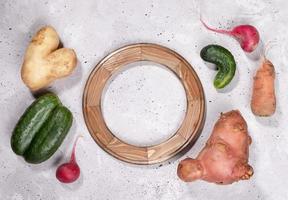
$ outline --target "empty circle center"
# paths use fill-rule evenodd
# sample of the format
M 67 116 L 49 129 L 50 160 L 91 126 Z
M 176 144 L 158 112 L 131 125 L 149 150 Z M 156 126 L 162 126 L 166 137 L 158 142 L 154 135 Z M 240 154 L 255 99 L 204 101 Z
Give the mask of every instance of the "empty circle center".
M 181 125 L 186 113 L 187 102 L 185 90 L 181 82 L 175 74 L 166 67 L 153 62 L 143 61 L 130 64 L 124 67 L 112 76 L 107 82 L 103 91 L 101 101 L 101 108 L 104 119 L 107 126 L 114 135 L 123 141 L 129 144 L 139 146 L 149 146 L 161 143 L 174 135 Z

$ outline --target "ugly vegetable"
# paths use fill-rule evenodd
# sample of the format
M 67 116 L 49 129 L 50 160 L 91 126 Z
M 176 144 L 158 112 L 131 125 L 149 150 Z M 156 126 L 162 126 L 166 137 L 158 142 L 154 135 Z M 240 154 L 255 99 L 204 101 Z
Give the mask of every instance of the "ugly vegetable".
M 253 90 L 251 102 L 251 108 L 253 113 L 258 116 L 270 116 L 274 114 L 276 109 L 276 104 L 275 87 L 274 83 L 275 79 L 275 70 L 273 64 L 267 59 L 265 55 L 264 54 L 263 60 L 254 78 Z
M 57 168 L 56 174 L 56 178 L 61 182 L 66 183 L 70 183 L 75 181 L 79 178 L 80 174 L 80 169 L 76 161 L 75 152 L 77 142 L 79 138 L 79 136 L 78 136 L 75 141 L 73 147 L 70 159 L 70 161 L 61 165 Z
M 216 75 L 214 81 L 214 87 L 218 89 L 224 88 L 226 86 L 230 83 L 233 78 L 235 74 L 236 68 L 236 63 L 232 54 L 225 48 L 221 46 L 212 44 L 205 47 L 201 50 L 200 55 L 202 59 L 208 62 L 216 64 L 217 67 L 219 71 Z
M 59 37 L 57 33 L 54 28 L 50 26 L 42 27 L 33 38 L 26 51 L 21 71 L 21 76 L 24 83 L 32 90 L 37 90 L 42 88 L 48 85 L 53 81 L 62 77 L 68 76 L 73 71 L 76 66 L 77 60 L 76 55 L 73 49 L 63 48 L 57 49 L 59 45 Z
M 11 139 L 11 145 L 12 149 L 16 154 L 24 157 L 27 162 L 32 163 L 40 163 L 50 158 L 56 151 L 63 141 L 67 134 L 72 124 L 72 113 L 65 107 L 61 103 L 57 96 L 53 94 L 47 94 L 38 98 L 24 113 L 18 122 L 14 129 Z
M 232 111 L 222 114 L 220 118 L 215 125 L 212 134 L 204 147 L 196 159 L 188 158 L 182 160 L 178 166 L 178 170 L 177 171 L 179 178 L 186 182 L 190 182 L 199 179 L 219 184 L 230 184 L 236 181 L 248 179 L 253 175 L 253 168 L 248 164 L 249 146 L 251 143 L 251 138 L 248 134 L 247 125 L 244 119 L 238 110 L 233 110 Z
M 60 105 L 61 103 L 59 99 L 56 95 L 48 93 L 48 94 L 41 96 L 30 105 L 20 119 L 14 129 L 11 139 L 11 145 L 14 152 L 18 155 L 23 155 L 28 148 L 32 141 L 34 137 L 39 131 L 43 125 L 47 120 L 56 106 Z
M 255 50 L 257 47 L 260 40 L 259 32 L 257 30 L 254 26 L 248 25 L 240 25 L 235 27 L 231 30 L 221 30 L 212 28 L 209 26 L 200 18 L 200 20 L 205 27 L 206 28 L 209 30 L 219 33 L 226 34 L 235 38 L 238 40 L 241 46 L 241 47 L 244 51 L 249 53 Z

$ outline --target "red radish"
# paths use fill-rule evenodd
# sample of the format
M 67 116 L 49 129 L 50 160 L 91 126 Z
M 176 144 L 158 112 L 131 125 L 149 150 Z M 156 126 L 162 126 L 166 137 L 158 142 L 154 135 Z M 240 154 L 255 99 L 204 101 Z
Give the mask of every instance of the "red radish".
M 70 160 L 68 163 L 65 163 L 59 166 L 56 172 L 56 177 L 60 182 L 67 183 L 71 183 L 78 179 L 80 175 L 80 169 L 76 161 L 75 152 L 76 145 L 78 140 L 80 136 L 78 136 L 75 141 L 73 147 Z
M 224 30 L 212 28 L 205 23 L 200 16 L 200 20 L 203 25 L 209 30 L 219 33 L 229 35 L 235 38 L 240 43 L 241 47 L 245 52 L 249 52 L 249 53 L 253 51 L 257 48 L 260 38 L 259 33 L 255 27 L 250 25 L 240 25 L 235 27 L 231 30 Z

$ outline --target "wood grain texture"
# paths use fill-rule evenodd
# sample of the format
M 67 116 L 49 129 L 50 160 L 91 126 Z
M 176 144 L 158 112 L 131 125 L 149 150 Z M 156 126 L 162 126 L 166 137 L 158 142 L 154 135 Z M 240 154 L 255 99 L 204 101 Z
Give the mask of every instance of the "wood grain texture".
M 165 47 L 154 44 L 133 44 L 121 48 L 108 55 L 101 61 L 97 65 L 88 78 L 83 95 L 83 111 L 85 122 L 91 135 L 98 145 L 108 153 L 116 158 L 129 163 L 138 164 L 155 164 L 170 159 L 181 151 L 191 143 L 196 141 L 202 130 L 205 118 L 205 99 L 203 89 L 200 81 L 196 73 L 191 66 L 185 59 L 175 52 Z M 140 147 L 128 144 L 113 135 L 106 125 L 101 110 L 101 96 L 105 85 L 109 78 L 121 68 L 126 65 L 138 61 L 150 61 L 161 64 L 173 71 L 181 81 L 185 89 L 187 100 L 187 109 L 185 117 L 178 131 L 170 138 L 162 143 L 156 145 L 144 147 Z

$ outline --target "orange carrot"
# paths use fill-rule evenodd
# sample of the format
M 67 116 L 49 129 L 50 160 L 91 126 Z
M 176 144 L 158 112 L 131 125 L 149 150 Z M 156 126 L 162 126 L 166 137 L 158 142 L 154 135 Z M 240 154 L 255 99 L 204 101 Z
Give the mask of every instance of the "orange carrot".
M 275 84 L 274 86 L 275 74 L 275 72 L 274 65 L 264 56 L 261 64 L 255 75 L 254 80 L 253 91 L 251 103 L 251 108 L 253 113 L 258 116 L 269 116 L 273 115 L 276 109 Z

